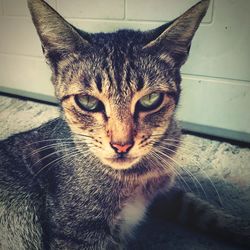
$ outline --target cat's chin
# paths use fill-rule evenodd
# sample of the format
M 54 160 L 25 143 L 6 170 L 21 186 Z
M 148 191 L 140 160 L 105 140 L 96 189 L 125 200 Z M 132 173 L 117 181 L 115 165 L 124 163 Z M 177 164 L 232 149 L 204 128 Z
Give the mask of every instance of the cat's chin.
M 137 157 L 129 158 L 105 158 L 103 161 L 105 165 L 107 165 L 116 170 L 123 170 L 131 168 L 139 161 L 139 158 Z

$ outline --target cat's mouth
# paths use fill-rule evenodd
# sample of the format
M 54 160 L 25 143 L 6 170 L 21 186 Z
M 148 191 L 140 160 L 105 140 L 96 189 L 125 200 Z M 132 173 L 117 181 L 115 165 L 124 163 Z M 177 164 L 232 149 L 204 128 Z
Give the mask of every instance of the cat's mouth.
M 105 158 L 105 159 L 112 168 L 117 169 L 127 169 L 131 167 L 138 161 L 138 157 L 129 157 L 123 156 L 125 157 L 121 157 L 115 156 L 117 157 L 113 157 Z

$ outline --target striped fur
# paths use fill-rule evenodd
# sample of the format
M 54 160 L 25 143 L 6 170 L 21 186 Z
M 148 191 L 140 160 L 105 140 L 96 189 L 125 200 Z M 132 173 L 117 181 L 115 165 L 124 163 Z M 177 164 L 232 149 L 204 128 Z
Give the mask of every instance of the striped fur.
M 209 0 L 201 1 L 175 20 L 151 31 L 144 32 L 128 30 L 121 30 L 114 33 L 89 34 L 79 30 L 68 23 L 43 0 L 27 0 L 40 39 L 46 59 L 52 70 L 52 79 L 57 97 L 61 103 L 63 118 L 52 121 L 32 131 L 17 135 L 1 142 L 0 153 L 1 158 L 0 171 L 0 249 L 86 249 L 90 250 L 105 249 L 124 249 L 127 239 L 135 236 L 134 231 L 140 223 L 147 218 L 148 208 L 163 217 L 214 235 L 224 237 L 230 236 L 235 242 L 249 244 L 249 224 L 233 217 L 229 216 L 191 195 L 173 189 L 175 176 L 179 169 L 173 168 L 174 156 L 181 142 L 181 133 L 174 116 L 181 92 L 180 68 L 187 59 L 192 39 L 209 5 Z M 98 100 L 100 110 L 93 112 L 81 106 L 78 96 L 87 96 Z M 158 93 L 159 102 L 153 109 L 141 109 L 140 102 L 143 97 Z M 114 145 L 124 148 L 129 145 L 129 152 L 118 152 Z M 159 200 L 168 203 L 164 210 Z

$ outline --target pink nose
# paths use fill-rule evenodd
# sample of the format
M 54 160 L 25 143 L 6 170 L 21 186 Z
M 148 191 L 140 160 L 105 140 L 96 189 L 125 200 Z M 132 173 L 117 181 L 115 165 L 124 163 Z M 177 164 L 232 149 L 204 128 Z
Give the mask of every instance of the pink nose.
M 132 144 L 127 144 L 123 145 L 110 143 L 112 148 L 118 153 L 127 153 L 132 146 L 134 145 Z

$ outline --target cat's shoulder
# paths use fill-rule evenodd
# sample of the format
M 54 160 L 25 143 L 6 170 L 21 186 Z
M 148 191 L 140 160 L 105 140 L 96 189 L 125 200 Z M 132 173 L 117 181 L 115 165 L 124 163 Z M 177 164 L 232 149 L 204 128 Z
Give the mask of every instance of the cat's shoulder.
M 67 127 L 65 126 L 65 122 L 60 118 L 56 118 L 45 123 L 36 128 L 26 131 L 12 135 L 3 140 L 0 140 L 0 159 L 1 165 L 0 163 L 1 168 L 12 163 L 12 164 L 18 165 L 18 163 L 23 163 L 25 156 L 26 155 L 31 152 L 33 148 L 41 142 L 52 140 L 55 138 L 59 138 L 67 131 Z
M 31 130 L 15 134 L 1 141 L 0 142 L 0 190 L 9 189 L 16 189 L 16 186 L 20 185 L 19 186 L 22 190 L 25 189 L 26 184 L 30 182 L 31 175 L 30 168 L 34 163 L 37 159 L 38 155 L 35 157 L 33 157 L 34 153 L 37 149 L 37 148 L 41 147 L 41 143 L 53 141 L 53 138 L 59 138 L 67 129 L 62 119 L 58 118 L 47 122 L 38 127 Z
M 40 138 L 42 140 L 47 137 L 52 137 L 50 136 L 56 137 L 59 130 L 59 127 L 65 130 L 65 123 L 62 118 L 57 118 L 42 124 L 38 127 L 22 132 L 11 135 L 6 138 L 2 140 L 0 140 L 0 150 L 6 149 L 7 151 L 9 148 L 13 148 L 19 144 L 22 145 L 26 144 L 27 142 L 31 142 L 31 143 Z

